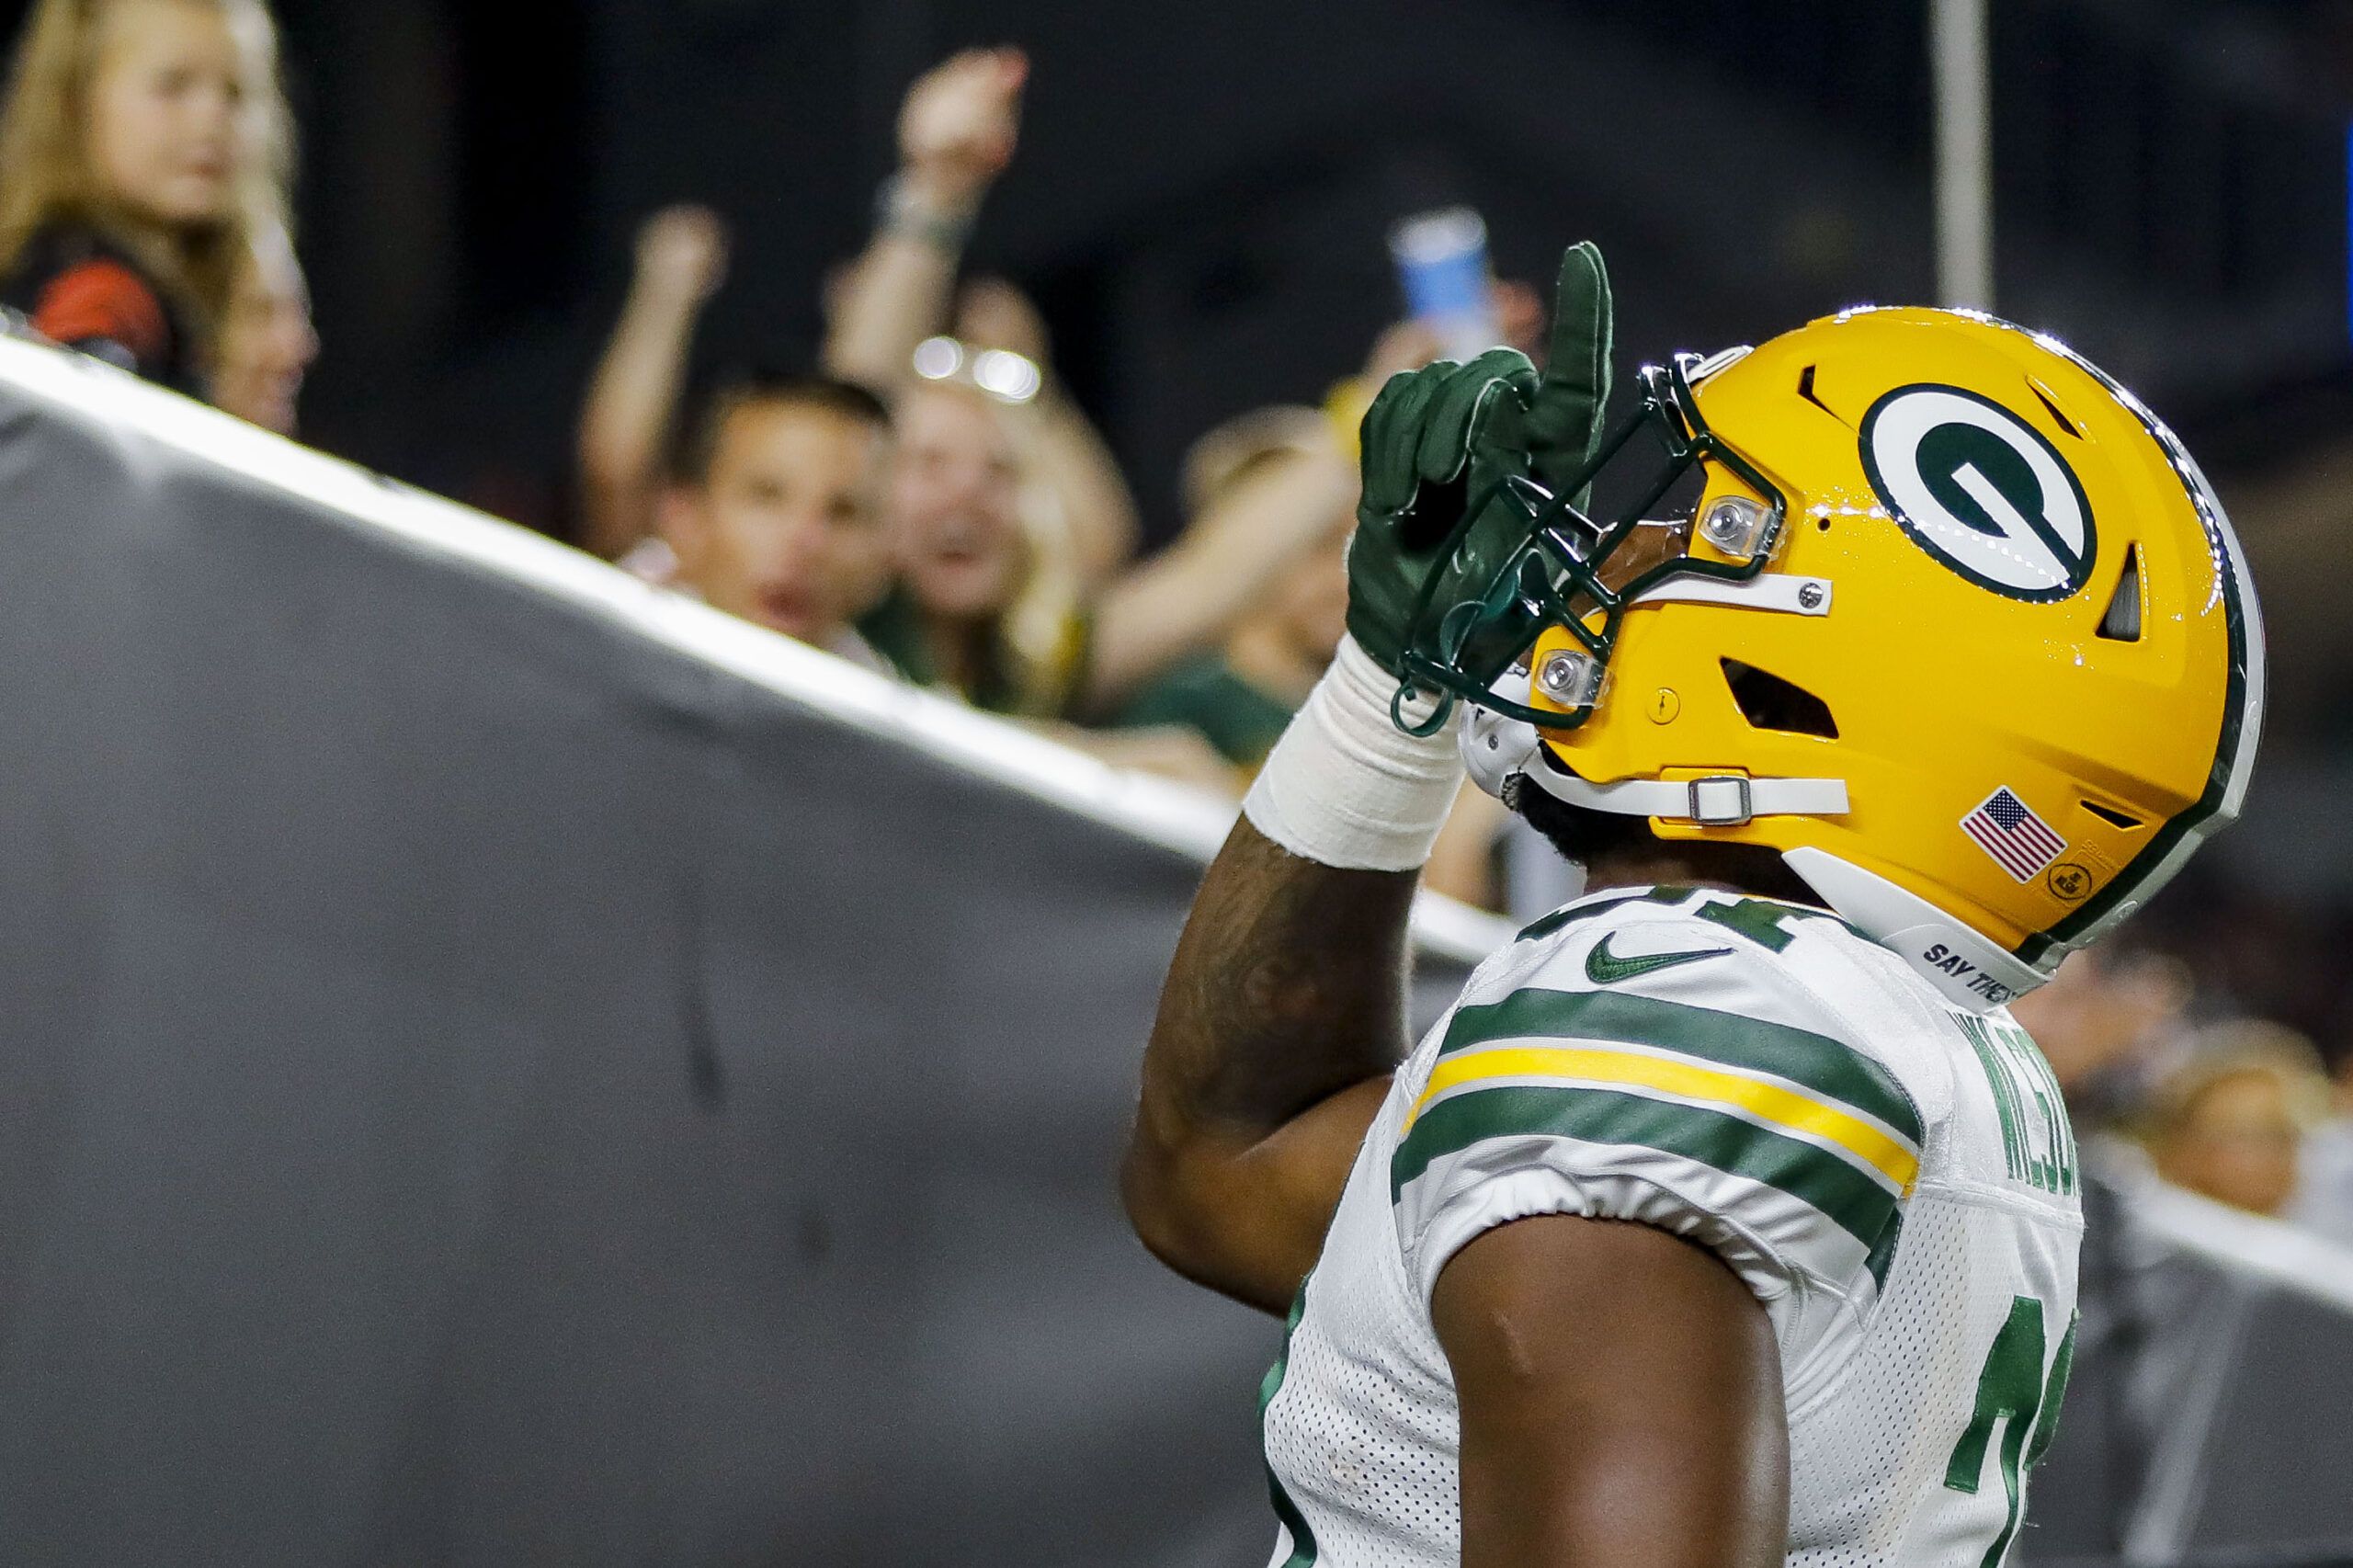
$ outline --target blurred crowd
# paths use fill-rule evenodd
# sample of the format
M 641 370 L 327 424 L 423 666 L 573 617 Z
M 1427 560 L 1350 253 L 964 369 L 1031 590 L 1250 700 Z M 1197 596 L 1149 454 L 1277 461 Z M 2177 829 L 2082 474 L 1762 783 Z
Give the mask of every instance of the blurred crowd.
M 2309 907 L 2235 890 L 2194 869 L 2103 946 L 2069 958 L 2052 983 L 2012 1006 L 2043 1050 L 2068 1099 L 2079 1133 L 2106 1151 L 2110 1174 L 2124 1180 L 2151 1176 L 2237 1210 L 2289 1221 L 2353 1248 L 2353 983 L 2336 956 L 2353 934 L 2353 911 Z
M 743 370 L 700 385 L 689 375 L 699 321 L 728 278 L 728 230 L 712 211 L 674 208 L 643 223 L 631 289 L 584 401 L 574 537 L 639 576 L 873 671 L 951 694 L 1117 764 L 1156 771 L 1237 797 L 1329 660 L 1343 629 L 1345 545 L 1356 506 L 1355 427 L 1375 387 L 1441 351 L 1428 324 L 1401 322 L 1334 376 L 1324 403 L 1245 410 L 1197 439 L 1184 467 L 1182 533 L 1141 560 L 1139 510 L 1114 455 L 1058 378 L 1041 314 L 1012 282 L 967 269 L 963 247 L 993 185 L 1017 155 L 1028 62 L 1017 50 L 956 54 L 913 83 L 898 118 L 899 166 L 879 191 L 870 239 L 825 281 L 820 358 L 788 374 Z M 38 0 L 18 41 L 0 131 L 0 301 L 45 335 L 291 436 L 304 372 L 318 352 L 288 205 L 292 137 L 265 0 Z M 2166 1182 L 2353 1244 L 2353 998 L 2332 955 L 2343 917 L 2244 904 L 2187 889 L 2173 892 L 2116 949 L 2080 956 L 2016 1010 L 2043 1044 L 2083 1123 Z M 1431 885 L 1478 905 L 1533 915 L 1574 893 L 1574 873 L 1477 791 L 1466 792 L 1428 872 Z M 1542 308 L 1533 290 L 1502 282 L 1490 301 L 1495 335 L 1533 353 Z
M 1017 50 L 980 50 L 949 59 L 912 85 L 898 120 L 900 165 L 879 193 L 871 240 L 826 281 L 820 364 L 790 377 L 736 376 L 696 395 L 685 390 L 698 317 L 726 277 L 726 231 L 717 215 L 693 208 L 656 213 L 641 233 L 634 285 L 591 388 L 582 426 L 580 472 L 585 543 L 633 571 L 811 644 L 1035 726 L 1100 757 L 1236 795 L 1322 672 L 1343 630 L 1345 542 L 1355 507 L 1354 423 L 1381 379 L 1437 356 L 1427 330 L 1404 323 L 1370 346 L 1363 367 L 1338 367 L 1329 404 L 1248 410 L 1199 438 L 1185 467 L 1185 528 L 1170 546 L 1138 561 L 1138 508 L 1114 457 L 1057 377 L 1040 313 L 1009 280 L 967 274 L 962 248 L 992 185 L 1016 157 L 1028 62 Z M 1500 897 L 1495 852 L 1506 819 L 1482 797 L 1466 795 L 1434 879 L 1445 890 L 1481 904 Z M 1497 304 L 1530 329 L 1537 312 L 1527 290 L 1497 290 Z

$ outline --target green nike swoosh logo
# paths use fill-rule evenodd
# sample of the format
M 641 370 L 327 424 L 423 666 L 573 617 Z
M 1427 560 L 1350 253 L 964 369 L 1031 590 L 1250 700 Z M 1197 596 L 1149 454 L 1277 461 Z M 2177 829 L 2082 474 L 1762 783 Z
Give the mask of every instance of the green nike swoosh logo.
M 1610 934 L 1606 933 L 1588 952 L 1586 968 L 1589 980 L 1598 985 L 1606 985 L 1681 964 L 1729 954 L 1730 949 L 1719 949 L 1621 958 L 1609 953 L 1608 947 Z

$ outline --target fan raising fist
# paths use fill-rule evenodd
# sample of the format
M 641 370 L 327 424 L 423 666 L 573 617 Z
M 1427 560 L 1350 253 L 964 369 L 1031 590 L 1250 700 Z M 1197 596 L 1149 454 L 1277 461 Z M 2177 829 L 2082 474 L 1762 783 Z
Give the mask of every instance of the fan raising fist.
M 962 51 L 924 74 L 911 86 L 903 108 L 899 131 L 904 176 L 926 199 L 943 207 L 974 206 L 1012 158 L 1017 140 L 1020 102 L 1029 66 L 1026 54 L 1016 48 Z

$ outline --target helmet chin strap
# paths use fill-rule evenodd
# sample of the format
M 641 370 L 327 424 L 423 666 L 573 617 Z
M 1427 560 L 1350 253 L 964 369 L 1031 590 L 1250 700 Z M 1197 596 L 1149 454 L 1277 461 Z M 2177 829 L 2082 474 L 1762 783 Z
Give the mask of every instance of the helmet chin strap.
M 1614 813 L 1720 826 L 1737 825 L 1764 815 L 1842 815 L 1850 809 L 1845 780 L 1832 778 L 1752 778 L 1743 775 L 1722 775 L 1684 779 L 1631 779 L 1598 785 L 1544 765 L 1539 757 L 1520 774 L 1523 780 L 1572 805 Z
M 1468 775 L 1487 793 L 1501 801 L 1515 776 L 1528 780 L 1568 803 L 1601 812 L 1713 825 L 1737 825 L 1759 815 L 1840 815 L 1850 810 L 1845 782 L 1836 778 L 1765 778 L 1728 775 L 1681 780 L 1639 779 L 1597 785 L 1547 765 L 1536 726 L 1492 710 L 1478 707 L 1460 734 L 1460 744 Z M 1741 581 L 1690 577 L 1666 579 L 1636 597 L 1635 605 L 1684 602 L 1814 617 L 1829 614 L 1835 587 L 1828 578 L 1767 573 Z M 1505 671 L 1491 688 L 1497 697 L 1517 702 L 1526 692 L 1529 676 L 1524 668 Z M 1745 349 L 1717 357 L 1728 364 Z
M 1486 792 L 1503 800 L 1515 780 L 1586 809 L 1713 825 L 1735 825 L 1757 815 L 1837 815 L 1849 810 L 1843 779 L 1726 776 L 1682 780 L 1636 779 L 1597 785 L 1548 764 L 1537 727 L 1490 710 L 1475 709 L 1459 739 L 1468 774 Z M 1926 901 L 1877 875 L 1817 848 L 1802 847 L 1785 852 L 1785 863 L 1836 913 L 1870 938 L 1902 957 L 1949 1001 L 1971 1011 L 1986 1011 L 2041 985 L 2054 966 L 2030 966 Z M 1525 675 L 1506 675 L 1505 682 L 1525 681 Z
M 1740 824 L 1760 815 L 1840 815 L 1850 810 L 1845 780 L 1828 778 L 1751 778 L 1742 775 L 1722 775 L 1684 779 L 1632 779 L 1597 785 L 1548 764 L 1537 726 L 1481 708 L 1464 727 L 1460 741 L 1467 773 L 1484 791 L 1501 800 L 1515 778 L 1570 804 L 1596 811 L 1718 826 Z M 1504 682 L 1525 681 L 1525 676 L 1506 675 Z

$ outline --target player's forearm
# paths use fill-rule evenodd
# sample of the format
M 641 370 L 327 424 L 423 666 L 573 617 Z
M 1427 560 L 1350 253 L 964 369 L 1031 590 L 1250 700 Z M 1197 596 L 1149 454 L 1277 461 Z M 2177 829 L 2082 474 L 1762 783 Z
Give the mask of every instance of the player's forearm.
M 1394 379 L 1365 419 L 1363 498 L 1348 560 L 1349 633 L 1266 762 L 1196 903 L 1169 976 L 1145 1062 L 1142 1101 L 1124 1174 L 1130 1213 L 1148 1245 L 1181 1271 L 1252 1303 L 1279 1310 L 1308 1272 L 1405 1043 L 1406 926 L 1414 889 L 1461 785 L 1459 710 L 1403 678 L 1417 605 L 1427 601 L 1455 538 L 1445 490 L 1425 498 L 1425 481 L 1449 485 L 1467 472 L 1480 413 L 1529 375 L 1524 364 L 1482 361 Z M 1325 507 L 1313 506 L 1312 459 L 1269 477 L 1262 494 L 1304 480 L 1312 493 L 1285 498 L 1267 519 L 1286 551 L 1316 539 L 1353 487 L 1345 467 L 1334 472 Z M 1244 528 L 1220 529 L 1193 545 L 1233 564 L 1285 559 Z
M 1414 873 L 1338 869 L 1300 858 L 1271 842 L 1245 819 L 1238 824 L 1208 874 L 1173 960 L 1144 1062 L 1142 1100 L 1123 1171 L 1123 1197 L 1139 1234 L 1156 1256 L 1182 1274 L 1268 1312 L 1281 1312 L 1309 1267 L 1388 1074 L 1405 1049 L 1406 923 L 1415 881 Z
M 1280 1312 L 1311 1266 L 1363 1136 L 1404 1048 L 1407 919 L 1415 886 L 1461 779 L 1451 730 L 1415 737 L 1391 722 L 1398 679 L 1349 638 L 1269 757 L 1197 900 L 1171 970 L 1145 1062 L 1142 1102 L 1125 1174 L 1130 1212 L 1147 1244 L 1179 1271 L 1252 1303 Z M 1409 720 L 1427 716 L 1419 698 L 1408 706 Z
M 1389 1071 L 1404 1052 L 1406 920 L 1416 881 L 1415 873 L 1336 869 L 1299 857 L 1271 842 L 1245 819 L 1238 823 L 1204 881 L 1171 966 L 1144 1063 L 1143 1131 L 1176 1139 L 1196 1134 L 1242 1142 L 1262 1138 L 1336 1091 Z

